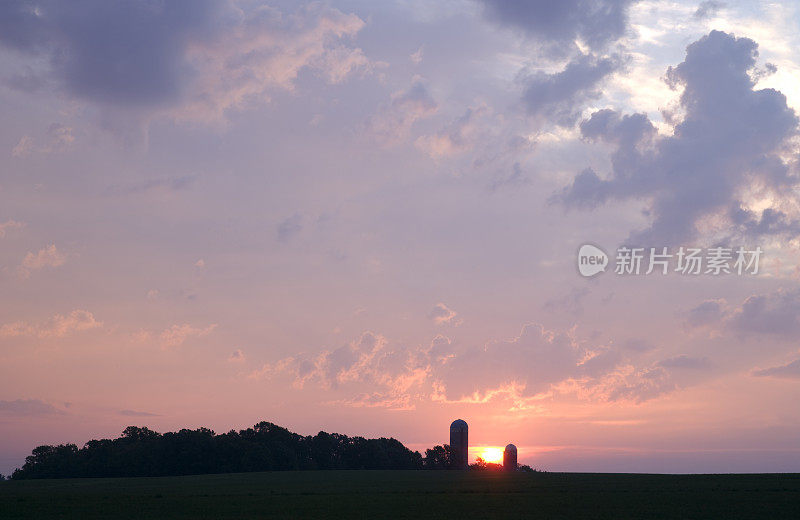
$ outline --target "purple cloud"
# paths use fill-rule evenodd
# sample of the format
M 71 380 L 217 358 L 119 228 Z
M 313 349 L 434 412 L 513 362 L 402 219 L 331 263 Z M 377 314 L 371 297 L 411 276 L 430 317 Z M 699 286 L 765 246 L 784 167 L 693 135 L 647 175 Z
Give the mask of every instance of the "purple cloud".
M 37 416 L 57 414 L 63 414 L 64 412 L 48 403 L 38 399 L 17 399 L 12 401 L 0 400 L 0 414 L 5 414 L 15 416 Z
M 757 369 L 750 372 L 757 377 L 768 377 L 788 379 L 795 379 L 800 380 L 800 358 L 784 365 L 763 369 Z
M 128 0 L 84 0 L 68 4 L 52 0 L 15 0 L 0 3 L 0 45 L 41 63 L 36 70 L 28 68 L 5 81 L 17 90 L 27 85 L 39 89 L 45 83 L 75 99 L 92 103 L 124 119 L 146 119 L 155 115 L 166 115 L 178 120 L 217 120 L 229 109 L 239 108 L 259 100 L 268 102 L 271 92 L 291 90 L 301 70 L 312 69 L 329 84 L 339 83 L 355 70 L 368 71 L 373 65 L 360 49 L 343 45 L 342 40 L 357 33 L 365 25 L 362 19 L 315 2 L 288 13 L 258 3 L 242 5 L 208 0 L 178 0 L 167 2 L 139 2 Z
M 541 71 L 526 76 L 523 81 L 523 102 L 528 114 L 564 126 L 572 126 L 580 116 L 580 108 L 588 101 L 601 96 L 600 84 L 605 78 L 619 68 L 622 60 L 618 57 L 601 57 L 585 54 L 581 54 L 567 63 L 564 69 L 559 72 L 549 74 Z
M 120 410 L 118 413 L 121 415 L 131 417 L 157 417 L 160 415 L 158 414 L 140 411 L 130 410 Z
M 601 50 L 622 36 L 627 28 L 628 19 L 627 12 L 629 7 L 636 0 L 563 0 L 556 2 L 548 0 L 483 0 L 486 16 L 490 19 L 513 28 L 541 42 L 553 54 L 564 54 L 575 48 L 576 39 L 593 49 Z
M 628 241 L 636 243 L 676 244 L 696 237 L 701 220 L 716 216 L 729 220 L 721 229 L 728 232 L 751 235 L 777 234 L 795 236 L 800 226 L 772 208 L 761 211 L 756 219 L 752 210 L 742 215 L 747 190 L 756 183 L 779 199 L 792 196 L 791 191 L 800 181 L 792 169 L 781 157 L 783 146 L 798 133 L 798 118 L 788 106 L 784 95 L 772 89 L 755 90 L 751 74 L 758 55 L 756 42 L 718 31 L 713 32 L 688 46 L 685 62 L 667 70 L 667 81 L 676 88 L 683 87 L 680 104 L 685 114 L 670 136 L 659 136 L 645 114 L 623 115 L 608 109 L 599 111 L 581 125 L 581 133 L 587 140 L 604 142 L 614 146 L 611 171 L 605 179 L 589 168 L 577 175 L 571 184 L 552 198 L 568 207 L 592 208 L 611 200 L 639 199 L 643 202 L 652 220 L 649 227 L 632 234 Z

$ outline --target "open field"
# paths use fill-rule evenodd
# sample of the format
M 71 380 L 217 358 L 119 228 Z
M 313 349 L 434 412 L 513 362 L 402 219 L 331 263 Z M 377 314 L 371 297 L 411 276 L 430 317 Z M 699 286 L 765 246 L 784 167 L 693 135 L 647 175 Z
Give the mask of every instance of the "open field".
M 532 473 L 508 474 L 486 472 L 420 471 L 299 471 L 148 478 L 40 480 L 0 482 L 0 519 L 128 519 L 341 518 L 560 518 L 624 519 L 628 518 L 721 519 L 745 518 L 760 519 L 800 518 L 800 474 L 728 475 L 659 475 Z

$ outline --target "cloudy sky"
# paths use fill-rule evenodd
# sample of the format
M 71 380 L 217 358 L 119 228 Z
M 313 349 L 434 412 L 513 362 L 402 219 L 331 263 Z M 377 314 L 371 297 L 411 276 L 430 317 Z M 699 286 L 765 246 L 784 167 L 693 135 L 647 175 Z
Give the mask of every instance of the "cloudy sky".
M 205 425 L 220 432 L 268 419 L 305 435 L 324 431 L 397 438 L 416 450 L 447 442 L 448 424 L 458 416 L 469 422 L 472 448 L 516 443 L 521 461 L 546 470 L 693 472 L 800 471 L 800 285 L 800 137 L 800 8 L 792 2 L 583 0 L 518 2 L 503 0 L 285 2 L 37 1 L 0 2 L 0 473 L 8 474 L 37 445 L 116 436 L 130 423 L 164 431 Z M 615 255 L 621 246 L 642 248 L 763 249 L 758 272 L 682 274 L 672 262 L 667 273 L 615 274 Z M 608 270 L 588 279 L 578 273 L 576 252 L 588 242 L 610 256 Z

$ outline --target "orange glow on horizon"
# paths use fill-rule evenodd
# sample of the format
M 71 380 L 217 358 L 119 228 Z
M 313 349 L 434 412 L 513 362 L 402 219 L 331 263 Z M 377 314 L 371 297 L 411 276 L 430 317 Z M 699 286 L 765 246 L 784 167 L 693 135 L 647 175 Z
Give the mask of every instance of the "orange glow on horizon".
M 482 458 L 485 462 L 490 463 L 496 463 L 500 464 L 503 460 L 503 456 L 504 448 L 502 447 L 490 446 L 479 448 L 478 452 L 478 457 Z

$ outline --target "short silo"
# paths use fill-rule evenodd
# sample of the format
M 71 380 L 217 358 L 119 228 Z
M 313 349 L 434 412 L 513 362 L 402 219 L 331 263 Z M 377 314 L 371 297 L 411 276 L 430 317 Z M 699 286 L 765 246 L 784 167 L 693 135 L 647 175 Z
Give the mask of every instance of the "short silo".
M 503 469 L 507 471 L 517 471 L 517 447 L 513 444 L 508 444 L 505 448 L 503 455 Z

